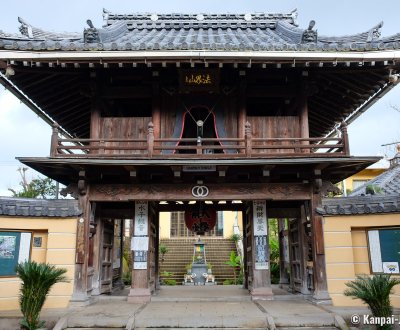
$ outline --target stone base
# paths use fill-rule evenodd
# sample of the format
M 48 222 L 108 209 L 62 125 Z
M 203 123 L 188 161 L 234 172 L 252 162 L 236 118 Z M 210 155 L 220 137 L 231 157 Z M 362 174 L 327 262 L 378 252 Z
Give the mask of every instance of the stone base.
M 87 295 L 85 294 L 73 294 L 69 302 L 69 307 L 82 307 L 90 305 L 93 301 L 93 299 Z
M 312 295 L 311 300 L 313 303 L 318 304 L 331 305 L 332 303 L 332 301 L 329 295 L 328 291 L 317 291 Z
M 151 301 L 151 294 L 150 289 L 145 289 L 131 288 L 129 294 L 127 298 L 127 302 L 130 303 L 146 303 Z
M 260 287 L 258 288 L 252 289 L 250 292 L 253 301 L 254 300 L 272 300 L 274 299 L 274 295 L 271 287 Z

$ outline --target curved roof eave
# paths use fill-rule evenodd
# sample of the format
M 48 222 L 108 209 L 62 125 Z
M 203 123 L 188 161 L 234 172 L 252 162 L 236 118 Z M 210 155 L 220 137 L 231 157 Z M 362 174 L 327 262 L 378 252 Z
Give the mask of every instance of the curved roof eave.
M 220 51 L 198 50 L 138 51 L 34 51 L 0 50 L 0 60 L 28 60 L 37 61 L 74 60 L 78 61 L 109 60 L 156 60 L 160 61 L 167 60 L 192 60 L 198 59 L 201 60 L 228 60 L 237 61 L 253 59 L 258 61 L 269 60 L 279 60 L 288 61 L 292 60 L 311 61 L 357 61 L 361 62 L 366 61 L 375 61 L 396 60 L 400 59 L 400 50 L 384 50 L 380 51 L 348 52 L 293 51 Z

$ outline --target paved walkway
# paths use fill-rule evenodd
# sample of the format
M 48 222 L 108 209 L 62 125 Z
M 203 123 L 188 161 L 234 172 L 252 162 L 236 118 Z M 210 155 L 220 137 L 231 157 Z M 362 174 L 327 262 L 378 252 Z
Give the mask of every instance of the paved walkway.
M 114 296 L 101 296 L 93 304 L 83 308 L 72 308 L 61 310 L 45 310 L 40 317 L 47 321 L 48 328 L 57 330 L 68 329 L 144 329 L 179 328 L 180 330 L 200 328 L 229 329 L 283 329 L 289 327 L 294 330 L 300 327 L 331 329 L 340 324 L 342 314 L 346 318 L 353 313 L 353 309 L 336 309 L 331 306 L 321 306 L 315 305 L 306 300 L 300 295 L 291 295 L 277 288 L 274 289 L 275 300 L 267 301 L 251 301 L 248 291 L 236 286 L 219 286 L 183 287 L 164 287 L 153 297 L 151 302 L 146 304 L 127 304 L 126 299 L 127 291 Z M 19 329 L 18 322 L 21 316 L 17 310 L 8 312 L 0 312 L 0 330 L 8 330 Z M 367 313 L 366 309 L 358 309 L 358 313 Z

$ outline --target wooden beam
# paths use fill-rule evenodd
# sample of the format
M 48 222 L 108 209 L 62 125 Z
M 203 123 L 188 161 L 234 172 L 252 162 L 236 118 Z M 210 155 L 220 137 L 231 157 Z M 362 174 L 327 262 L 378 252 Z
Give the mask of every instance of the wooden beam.
M 104 91 L 102 93 L 101 97 L 107 99 L 120 99 L 145 98 L 151 98 L 152 96 L 152 91 L 151 87 L 139 86 L 135 87 L 104 87 Z
M 216 201 L 225 200 L 255 200 L 259 199 L 276 200 L 305 200 L 310 199 L 310 184 L 286 183 L 282 184 L 272 183 L 266 184 L 262 183 L 224 184 L 226 185 L 216 184 L 199 185 L 191 184 L 177 184 L 173 185 L 167 184 L 138 184 L 122 185 L 124 184 L 106 185 L 93 185 L 91 192 L 91 200 L 96 201 L 124 201 L 141 200 L 158 201 L 163 200 L 167 201 L 186 200 L 212 200 Z M 206 187 L 199 192 L 195 193 L 201 197 L 195 197 L 192 190 L 196 186 Z

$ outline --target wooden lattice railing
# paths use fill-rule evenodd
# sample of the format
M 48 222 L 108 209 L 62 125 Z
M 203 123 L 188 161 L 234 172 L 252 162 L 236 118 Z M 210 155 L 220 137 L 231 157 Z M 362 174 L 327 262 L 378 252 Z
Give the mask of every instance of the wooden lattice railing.
M 323 138 L 258 138 L 252 136 L 250 123 L 246 123 L 244 138 L 154 138 L 153 125 L 150 121 L 146 139 L 104 139 L 100 138 L 90 139 L 60 138 L 57 125 L 53 126 L 50 155 L 54 157 L 115 158 L 200 158 L 204 159 L 223 158 L 269 158 L 292 157 L 326 157 L 349 156 L 349 149 L 347 127 L 344 123 L 341 127 L 341 137 Z

